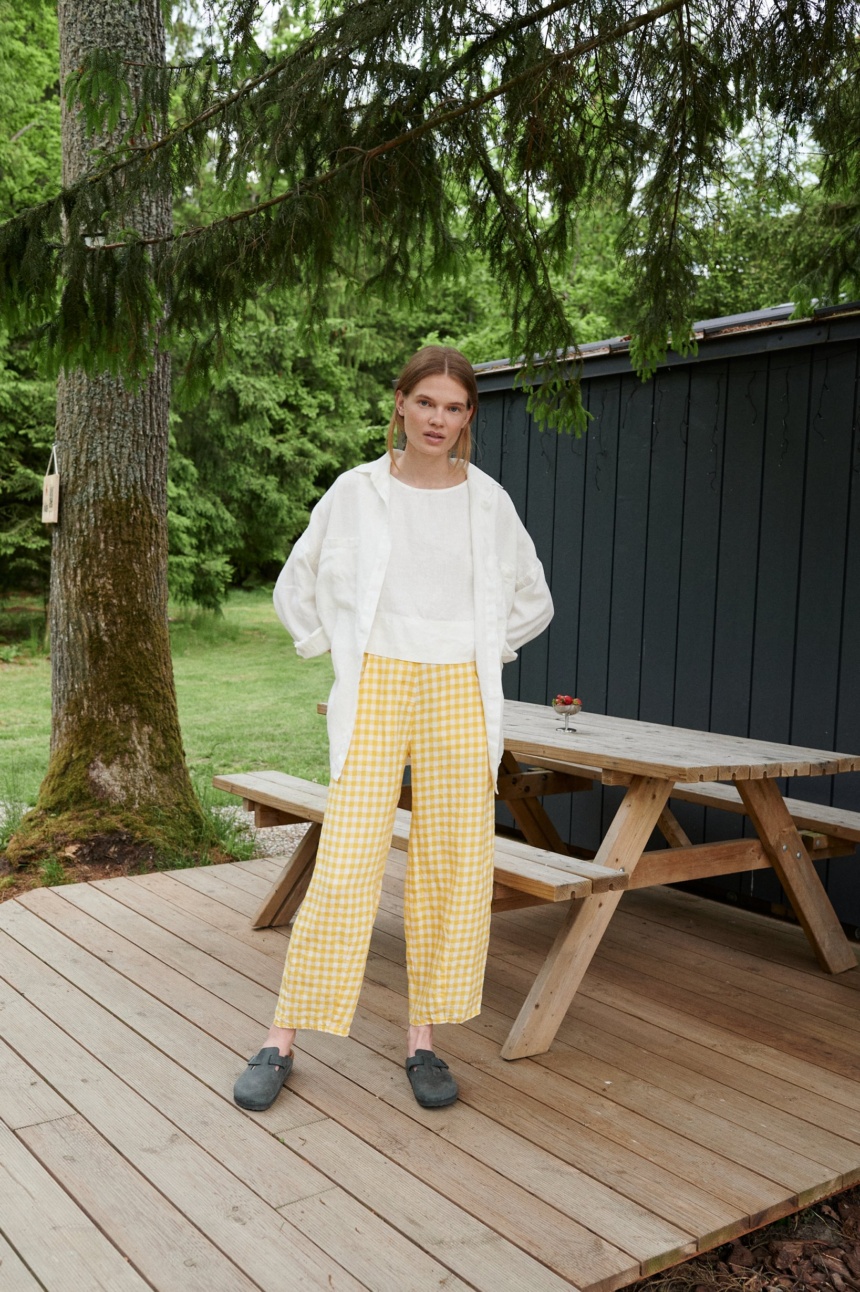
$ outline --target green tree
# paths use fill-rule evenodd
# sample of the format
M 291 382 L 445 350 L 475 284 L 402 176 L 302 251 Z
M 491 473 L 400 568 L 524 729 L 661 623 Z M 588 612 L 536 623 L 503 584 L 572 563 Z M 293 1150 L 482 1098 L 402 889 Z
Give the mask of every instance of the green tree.
M 546 416 L 582 426 L 576 381 L 553 355 L 604 324 L 627 298 L 637 364 L 646 372 L 672 343 L 684 348 L 707 250 L 707 201 L 729 174 L 735 140 L 748 122 L 769 113 L 784 126 L 768 165 L 775 172 L 790 142 L 810 127 L 824 149 L 823 182 L 853 183 L 842 127 L 855 121 L 858 7 L 852 0 L 666 0 L 647 9 L 628 0 L 510 0 L 488 9 L 474 0 L 354 0 L 324 7 L 297 41 L 259 26 L 256 0 L 231 0 L 212 18 L 213 46 L 167 69 L 156 0 L 123 7 L 112 0 L 69 0 L 63 7 L 64 189 L 18 213 L 0 228 L 0 305 L 12 334 L 38 326 L 45 352 L 62 368 L 59 428 L 67 482 L 53 565 L 55 718 L 53 760 L 39 801 L 45 812 L 125 813 L 141 824 L 157 803 L 168 823 L 197 820 L 181 758 L 164 628 L 168 348 L 188 344 L 182 381 L 215 399 L 214 420 L 255 386 L 250 356 L 212 393 L 213 376 L 241 319 L 258 326 L 246 304 L 298 303 L 305 326 L 323 340 L 337 315 L 347 320 L 343 353 L 359 349 L 367 319 L 351 331 L 359 302 L 372 292 L 410 330 L 446 278 L 463 279 L 479 253 L 488 301 L 500 297 L 507 341 L 453 290 L 454 317 L 430 323 L 465 337 L 475 359 L 488 347 L 543 356 L 538 402 Z M 196 219 L 170 223 L 167 199 L 202 185 L 208 185 Z M 189 449 L 188 476 L 175 486 L 191 496 L 207 464 Z M 597 221 L 607 224 L 625 282 L 610 273 Z M 257 430 L 265 439 L 284 411 L 267 399 Z M 363 381 L 378 371 L 370 345 L 356 367 Z M 176 443 L 194 435 L 194 418 L 174 423 Z M 234 558 L 262 559 L 252 535 Z M 600 246 L 586 274 L 582 248 Z M 215 552 L 209 588 L 224 575 Z M 188 538 L 200 519 L 182 512 Z
M 294 538 L 304 529 L 312 504 L 338 473 L 364 459 L 369 432 L 371 382 L 360 378 L 346 361 L 350 336 L 348 325 L 330 320 L 333 333 L 329 345 L 303 346 L 295 322 L 295 308 L 288 295 L 277 295 L 266 304 L 250 307 L 234 335 L 229 362 L 205 395 L 174 416 L 170 479 L 170 587 L 177 597 L 216 609 L 229 582 L 253 583 L 276 576 Z M 181 365 L 184 347 L 180 344 L 176 357 Z
M 60 110 L 56 4 L 40 0 L 18 7 L 0 2 L 0 222 L 56 192 L 60 177 Z M 54 384 L 37 371 L 26 338 L 11 338 L 0 325 L 0 589 L 24 586 L 47 587 L 50 541 L 39 515 L 42 476 L 46 468 L 54 433 Z
M 705 263 L 702 199 L 727 174 L 734 140 L 746 123 L 770 112 L 781 124 L 773 172 L 800 131 L 813 125 L 834 167 L 842 125 L 854 123 L 858 16 L 856 0 L 667 0 L 648 9 L 625 0 L 590 0 L 583 4 L 514 0 L 490 9 L 469 0 L 423 5 L 414 0 L 365 0 L 324 7 L 309 36 L 280 55 L 266 49 L 255 0 L 233 0 L 220 11 L 224 42 L 181 68 L 151 70 L 141 79 L 141 98 L 120 146 L 107 149 L 71 189 L 5 226 L 0 253 L 9 318 L 44 316 L 49 344 L 60 361 L 141 370 L 152 357 L 142 339 L 169 306 L 168 334 L 196 333 L 190 369 L 205 374 L 243 302 L 278 283 L 300 289 L 310 321 L 326 318 L 325 293 L 333 275 L 395 295 L 414 294 L 458 266 L 471 246 L 485 253 L 510 318 L 508 352 L 546 355 L 576 342 L 558 285 L 581 227 L 599 207 L 627 211 L 615 238 L 632 286 L 634 354 L 644 372 L 665 352 L 669 334 L 681 349 L 687 342 L 698 265 Z M 125 228 L 125 216 L 153 177 L 180 193 L 209 161 L 222 199 L 200 226 L 153 238 Z M 124 51 L 109 47 L 92 53 L 76 85 L 95 129 L 109 123 L 127 97 Z M 561 382 L 562 370 L 544 361 L 541 390 L 570 419 L 579 419 L 577 384 Z M 141 126 L 175 103 L 178 110 L 159 138 L 141 138 Z M 106 243 L 84 243 L 108 212 L 114 231 Z M 116 346 L 114 317 L 128 320 L 125 348 Z M 159 251 L 154 277 L 142 272 L 148 247 Z M 70 235 L 61 252 L 55 239 L 62 210 Z M 55 308 L 58 277 L 66 282 L 62 308 Z
M 0 326 L 0 592 L 18 588 L 47 589 L 51 537 L 41 521 L 40 507 L 43 475 L 47 467 L 54 435 L 55 383 L 44 379 L 35 371 L 26 343 L 12 341 Z
M 7 851 L 12 861 L 55 848 L 61 838 L 107 834 L 157 851 L 189 849 L 206 840 L 208 827 L 193 792 L 183 754 L 171 665 L 167 621 L 167 460 L 170 360 L 157 343 L 159 317 L 143 324 L 136 345 L 149 356 L 148 372 L 134 388 L 118 373 L 92 373 L 71 365 L 59 374 L 56 440 L 61 481 L 61 519 L 52 529 L 50 624 L 52 655 L 52 731 L 50 760 L 35 812 L 28 814 Z M 123 137 L 142 100 L 143 69 L 164 62 L 164 31 L 159 0 L 142 0 L 132 7 L 99 0 L 78 0 L 60 7 L 60 69 L 65 78 L 95 50 L 113 42 L 136 67 L 119 114 L 94 137 L 83 114 L 65 104 L 62 119 L 63 184 L 68 194 L 89 170 L 94 148 L 111 146 Z M 124 213 L 123 227 L 139 238 L 165 238 L 171 231 L 170 192 L 158 175 L 139 189 Z M 79 242 L 67 216 L 56 228 L 57 249 L 74 255 L 110 234 L 114 225 L 102 215 Z M 101 301 L 102 325 L 117 337 L 125 322 L 116 292 Z M 159 117 L 151 109 L 134 126 L 143 140 L 156 132 Z M 128 268 L 147 282 L 149 261 Z

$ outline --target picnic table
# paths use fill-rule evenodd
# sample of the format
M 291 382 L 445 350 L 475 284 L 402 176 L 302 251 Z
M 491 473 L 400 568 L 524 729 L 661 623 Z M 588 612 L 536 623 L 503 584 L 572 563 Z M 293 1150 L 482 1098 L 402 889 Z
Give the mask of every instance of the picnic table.
M 573 733 L 565 731 L 550 707 L 513 701 L 506 703 L 504 772 L 523 763 L 627 788 L 593 860 L 597 864 L 627 872 L 629 889 L 772 866 L 823 968 L 834 974 L 856 967 L 857 959 L 814 867 L 800 827 L 778 785 L 776 778 L 831 775 L 860 770 L 860 757 L 583 712 L 575 717 Z M 540 1053 L 548 1049 L 622 896 L 622 889 L 595 894 L 573 903 L 501 1052 L 508 1059 Z M 758 838 L 692 845 L 668 806 L 671 797 L 686 797 L 747 813 Z M 815 828 L 818 857 L 854 850 L 860 815 L 810 804 L 798 804 Z M 546 845 L 551 834 L 566 852 L 540 802 L 508 804 L 528 842 Z M 656 827 L 671 845 L 667 850 L 644 851 Z
M 860 841 L 860 813 L 783 797 L 777 778 L 831 775 L 860 770 L 860 757 L 582 712 L 568 732 L 550 706 L 508 701 L 505 708 L 505 749 L 497 787 L 526 841 L 497 840 L 494 910 L 508 910 L 538 902 L 566 902 L 566 916 L 502 1049 L 502 1058 L 515 1059 L 548 1051 L 625 890 L 772 866 L 823 968 L 834 974 L 856 967 L 857 959 L 811 860 L 850 853 Z M 310 881 L 326 802 L 326 788 L 276 771 L 215 776 L 216 787 L 242 796 L 246 806 L 254 809 L 258 826 L 306 820 L 312 824 L 261 907 L 253 927 L 285 923 L 295 914 Z M 549 795 L 590 790 L 595 782 L 625 787 L 624 796 L 594 857 L 582 858 L 561 838 L 540 800 Z M 748 815 L 758 836 L 694 845 L 669 807 L 672 798 L 689 800 Z M 393 847 L 406 848 L 410 825 L 411 790 L 406 785 L 396 814 Z M 656 827 L 670 847 L 645 851 Z

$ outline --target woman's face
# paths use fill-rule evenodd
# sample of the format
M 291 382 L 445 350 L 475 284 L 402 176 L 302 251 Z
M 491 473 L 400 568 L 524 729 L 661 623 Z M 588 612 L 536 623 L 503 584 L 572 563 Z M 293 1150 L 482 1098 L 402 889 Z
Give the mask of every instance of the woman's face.
M 452 452 L 462 430 L 469 422 L 472 412 L 468 404 L 468 393 L 456 379 L 444 374 L 434 374 L 420 380 L 406 396 L 398 389 L 395 396 L 396 410 L 403 420 L 408 451 L 441 458 L 448 457 Z

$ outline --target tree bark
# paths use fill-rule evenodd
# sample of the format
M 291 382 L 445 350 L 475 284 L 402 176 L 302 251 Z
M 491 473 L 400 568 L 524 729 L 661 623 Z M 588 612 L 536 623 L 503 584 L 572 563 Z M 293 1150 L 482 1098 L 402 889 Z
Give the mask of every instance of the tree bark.
M 151 837 L 153 824 L 170 845 L 200 836 L 204 821 L 190 782 L 181 741 L 169 643 L 167 615 L 167 468 L 170 356 L 158 352 L 152 373 L 138 389 L 128 389 L 122 379 L 73 371 L 59 376 L 56 440 L 61 492 L 60 519 L 53 532 L 50 610 L 52 673 L 52 734 L 50 763 L 33 816 L 62 829 L 64 816 L 93 832 L 122 830 L 139 838 Z M 91 48 L 120 48 L 132 63 L 164 62 L 165 42 L 160 0 L 59 0 L 61 80 L 78 67 Z M 71 185 L 86 170 L 91 149 L 106 140 L 86 136 L 82 114 L 64 109 L 62 123 L 63 181 Z M 148 191 L 128 223 L 146 237 L 169 232 L 172 223 L 169 192 Z M 18 851 L 39 827 L 35 819 L 22 828 Z

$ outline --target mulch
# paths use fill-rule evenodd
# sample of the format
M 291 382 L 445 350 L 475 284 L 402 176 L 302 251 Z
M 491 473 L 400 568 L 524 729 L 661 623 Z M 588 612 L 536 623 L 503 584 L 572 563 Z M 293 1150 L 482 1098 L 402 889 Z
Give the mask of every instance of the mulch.
M 692 1259 L 659 1275 L 632 1285 L 631 1292 L 808 1292 L 860 1292 L 860 1188 L 856 1187 L 794 1215 L 760 1229 L 713 1251 Z

